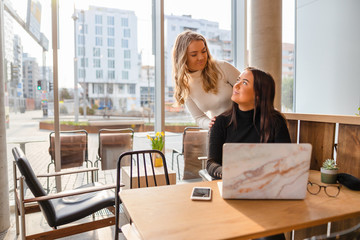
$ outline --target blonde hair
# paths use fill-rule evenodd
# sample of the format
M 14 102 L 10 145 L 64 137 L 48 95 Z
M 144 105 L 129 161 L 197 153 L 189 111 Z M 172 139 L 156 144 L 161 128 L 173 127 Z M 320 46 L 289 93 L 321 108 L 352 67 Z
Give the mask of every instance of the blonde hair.
M 207 63 L 201 74 L 203 79 L 202 86 L 205 92 L 209 92 L 217 94 L 218 90 L 217 82 L 218 82 L 220 72 L 216 64 L 209 51 L 206 40 L 201 34 L 188 30 L 186 30 L 178 35 L 175 42 L 173 50 L 173 69 L 172 73 L 175 84 L 175 91 L 174 96 L 178 104 L 184 104 L 185 100 L 190 92 L 189 83 L 189 70 L 187 64 L 187 49 L 191 42 L 194 41 L 199 40 L 203 41 L 205 46 L 208 57 L 207 59 Z

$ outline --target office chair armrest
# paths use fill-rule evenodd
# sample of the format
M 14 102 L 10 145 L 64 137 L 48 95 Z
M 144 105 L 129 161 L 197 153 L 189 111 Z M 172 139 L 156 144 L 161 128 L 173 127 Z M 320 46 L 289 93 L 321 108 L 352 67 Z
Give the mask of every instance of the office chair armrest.
M 177 149 L 174 148 L 172 151 L 172 153 L 180 153 L 178 154 L 183 153 Z
M 88 168 L 72 170 L 62 171 L 57 172 L 53 173 L 43 174 L 37 175 L 37 177 L 46 177 L 59 176 L 73 174 L 81 173 L 83 172 L 98 171 L 99 169 L 95 167 L 91 167 L 93 168 Z
M 212 181 L 215 179 L 213 178 L 209 175 L 209 174 L 206 169 L 203 169 L 199 171 L 199 174 L 201 178 L 205 181 Z
M 24 203 L 29 203 L 34 202 L 47 200 L 61 198 L 65 197 L 78 195 L 105 190 L 111 189 L 115 189 L 116 188 L 116 184 L 111 184 L 109 185 L 105 185 L 92 187 L 77 189 L 61 192 L 49 195 L 38 197 L 26 199 L 25 198 Z M 121 187 L 126 186 L 123 184 L 121 184 Z

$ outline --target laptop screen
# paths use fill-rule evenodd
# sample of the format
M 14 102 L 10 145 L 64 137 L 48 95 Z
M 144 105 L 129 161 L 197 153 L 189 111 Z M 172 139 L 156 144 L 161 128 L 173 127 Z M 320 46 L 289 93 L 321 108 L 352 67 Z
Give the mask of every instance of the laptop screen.
M 306 195 L 306 190 L 309 172 L 312 146 L 309 144 L 294 144 L 290 143 L 280 144 L 271 144 L 273 143 L 259 144 L 227 143 L 223 145 L 223 158 L 222 191 L 223 198 L 228 199 L 304 199 Z

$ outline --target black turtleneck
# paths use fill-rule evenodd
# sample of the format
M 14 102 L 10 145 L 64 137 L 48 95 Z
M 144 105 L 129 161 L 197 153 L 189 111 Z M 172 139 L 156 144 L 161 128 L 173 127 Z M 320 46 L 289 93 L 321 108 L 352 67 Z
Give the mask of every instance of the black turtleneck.
M 253 118 L 254 110 L 246 111 L 242 111 L 237 108 L 236 109 L 237 127 L 235 127 L 233 123 L 229 126 L 231 115 L 229 116 L 221 115 L 217 117 L 215 122 L 210 131 L 209 148 L 207 167 L 208 174 L 217 179 L 222 179 L 222 149 L 224 143 L 260 143 L 260 136 L 259 132 L 260 126 L 260 115 L 258 110 L 257 112 L 254 126 Z M 278 115 L 273 133 L 268 142 L 269 143 L 290 143 L 291 141 L 285 119 Z

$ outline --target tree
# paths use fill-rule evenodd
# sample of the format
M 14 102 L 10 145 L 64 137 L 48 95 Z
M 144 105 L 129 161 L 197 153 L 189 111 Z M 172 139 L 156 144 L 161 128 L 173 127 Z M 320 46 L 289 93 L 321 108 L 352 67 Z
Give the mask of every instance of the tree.
M 293 87 L 294 81 L 293 77 L 284 77 L 282 80 L 282 105 L 289 109 L 293 110 Z
M 73 98 L 70 94 L 67 88 L 62 88 L 60 91 L 60 100 L 63 101 L 65 99 L 73 99 Z

